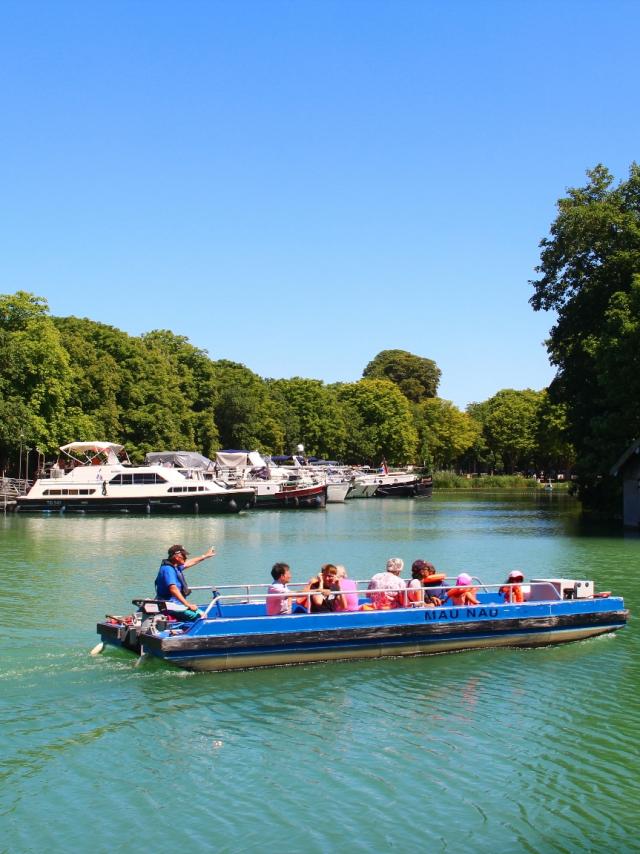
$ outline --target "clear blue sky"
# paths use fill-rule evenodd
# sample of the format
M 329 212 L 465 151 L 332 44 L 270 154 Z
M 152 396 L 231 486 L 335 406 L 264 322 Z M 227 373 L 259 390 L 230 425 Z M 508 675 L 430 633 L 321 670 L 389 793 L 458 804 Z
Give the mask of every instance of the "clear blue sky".
M 1 236 L 0 293 L 24 289 L 47 298 L 52 314 L 87 316 L 135 334 L 166 327 L 217 357 L 241 361 L 261 376 L 356 381 L 369 360 L 382 349 L 400 348 L 435 360 L 442 371 L 440 395 L 461 406 L 487 398 L 503 387 L 542 389 L 553 377 L 543 344 L 554 317 L 533 312 L 528 303 L 540 241 L 555 216 L 555 203 L 567 187 L 583 184 L 585 170 L 602 161 L 620 179 L 640 155 L 639 62 L 640 2 L 556 0 L 552 2 L 434 2 L 411 0 L 228 0 L 69 2 L 7 0 L 0 11 Z

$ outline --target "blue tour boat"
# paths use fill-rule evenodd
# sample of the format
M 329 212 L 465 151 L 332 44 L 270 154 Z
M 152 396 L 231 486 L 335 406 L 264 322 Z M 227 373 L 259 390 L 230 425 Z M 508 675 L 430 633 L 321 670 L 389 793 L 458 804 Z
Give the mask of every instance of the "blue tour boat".
M 108 617 L 96 627 L 102 641 L 94 650 L 99 651 L 105 643 L 140 654 L 147 654 L 192 671 L 219 671 L 328 661 L 430 654 L 500 646 L 529 647 L 579 640 L 615 631 L 625 626 L 628 616 L 622 597 L 594 593 L 592 581 L 560 579 L 536 579 L 522 586 L 525 601 L 520 604 L 506 604 L 497 585 L 484 585 L 476 578 L 478 605 L 458 607 L 445 602 L 439 607 L 409 607 L 386 610 L 371 610 L 365 582 L 358 582 L 360 610 L 271 616 L 266 615 L 266 585 L 241 585 L 193 590 L 213 592 L 211 601 L 203 607 L 204 616 L 192 623 L 172 622 L 163 609 L 163 603 L 153 599 L 134 599 L 139 611 L 129 617 Z

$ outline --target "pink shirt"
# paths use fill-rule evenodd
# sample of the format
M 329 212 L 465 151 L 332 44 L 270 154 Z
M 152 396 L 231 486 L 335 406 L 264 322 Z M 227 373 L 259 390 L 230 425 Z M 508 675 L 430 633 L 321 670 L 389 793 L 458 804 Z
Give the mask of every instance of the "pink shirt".
M 287 585 L 280 582 L 275 582 L 268 587 L 268 594 L 283 594 L 279 597 L 275 596 L 267 598 L 266 603 L 266 612 L 268 616 L 286 615 L 291 613 L 291 605 L 292 601 L 288 596 L 291 592 Z
M 344 594 L 346 601 L 346 611 L 355 611 L 359 610 L 359 599 L 357 591 L 357 584 L 355 580 L 346 578 L 341 578 L 339 581 L 339 589 Z M 343 610 L 341 607 L 339 610 Z

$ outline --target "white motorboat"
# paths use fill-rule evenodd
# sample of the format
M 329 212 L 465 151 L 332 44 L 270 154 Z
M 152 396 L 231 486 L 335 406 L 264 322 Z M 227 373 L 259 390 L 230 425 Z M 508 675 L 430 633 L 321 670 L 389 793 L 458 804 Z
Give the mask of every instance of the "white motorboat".
M 172 513 L 177 512 L 234 513 L 252 506 L 255 501 L 255 492 L 249 487 L 233 488 L 218 480 L 207 479 L 198 467 L 178 468 L 166 463 L 132 466 L 122 445 L 106 442 L 74 442 L 60 447 L 62 456 L 49 472 L 49 476 L 38 478 L 27 494 L 17 499 L 17 512 L 63 512 Z
M 231 485 L 251 487 L 255 491 L 257 508 L 298 507 L 305 508 L 324 507 L 327 501 L 327 485 L 324 478 L 314 476 L 302 466 L 277 466 L 269 459 L 265 459 L 256 451 L 221 451 L 216 454 L 215 464 L 216 477 Z

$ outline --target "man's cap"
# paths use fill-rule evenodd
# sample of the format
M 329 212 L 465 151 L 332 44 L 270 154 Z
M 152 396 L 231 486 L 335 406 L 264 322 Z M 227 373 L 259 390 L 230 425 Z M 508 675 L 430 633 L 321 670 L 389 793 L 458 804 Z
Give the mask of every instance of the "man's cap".
M 522 571 L 518 570 L 514 570 L 509 573 L 508 578 L 510 580 L 521 579 L 521 581 L 524 577 Z
M 468 586 L 472 584 L 472 577 L 467 573 L 462 573 L 458 575 L 456 581 L 456 585 L 461 586 Z
M 171 546 L 168 550 L 168 556 L 171 557 L 178 553 L 183 553 L 186 557 L 190 553 L 181 545 L 177 544 Z

